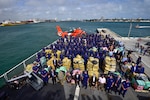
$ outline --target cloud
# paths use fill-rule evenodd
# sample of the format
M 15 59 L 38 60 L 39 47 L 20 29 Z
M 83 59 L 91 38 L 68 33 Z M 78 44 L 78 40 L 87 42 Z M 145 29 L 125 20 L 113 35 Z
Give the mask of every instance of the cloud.
M 150 10 L 150 0 L 0 0 L 0 12 L 1 16 L 0 17 L 0 21 L 8 19 L 17 20 L 23 20 L 35 18 L 48 19 L 58 18 L 59 19 L 65 19 L 69 18 L 76 19 L 82 19 L 101 18 L 102 16 L 105 18 L 140 18 L 138 17 L 146 18 L 150 18 L 150 14 L 149 16 Z
M 3 8 L 12 7 L 16 5 L 17 0 L 0 0 L 0 9 Z

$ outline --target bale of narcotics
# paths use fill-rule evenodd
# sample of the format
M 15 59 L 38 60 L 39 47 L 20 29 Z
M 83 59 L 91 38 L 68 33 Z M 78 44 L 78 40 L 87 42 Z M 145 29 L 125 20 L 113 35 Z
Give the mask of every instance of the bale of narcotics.
M 47 61 L 47 66 L 53 67 L 52 68 L 54 71 L 55 69 L 55 67 L 53 63 L 54 57 L 54 55 L 52 58 Z M 57 58 L 56 59 L 57 61 Z
M 32 68 L 34 65 L 35 64 L 28 64 L 25 69 L 26 72 L 32 72 L 33 71 Z
M 99 70 L 99 59 L 98 58 L 90 57 L 89 58 L 87 64 L 87 70 L 90 71 L 94 71 L 92 70 L 97 71 Z
M 113 57 L 106 56 L 105 58 L 104 65 L 103 69 L 105 74 L 109 72 L 109 71 L 113 72 L 116 71 L 116 59 Z
M 84 59 L 79 55 L 77 55 L 73 60 L 73 65 L 74 69 L 79 69 L 83 71 L 85 70 L 84 61 Z
M 67 71 L 68 69 L 68 72 L 71 66 L 71 60 L 67 57 L 65 57 L 62 61 L 62 66 L 66 67 Z

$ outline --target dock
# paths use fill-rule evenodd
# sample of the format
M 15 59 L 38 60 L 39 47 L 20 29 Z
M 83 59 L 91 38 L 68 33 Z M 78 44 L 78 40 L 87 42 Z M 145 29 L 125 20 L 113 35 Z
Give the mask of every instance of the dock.
M 115 39 L 115 40 L 122 41 L 124 43 L 126 50 L 133 50 L 135 49 L 135 45 L 138 41 L 140 44 L 141 45 L 146 47 L 144 44 L 148 42 L 150 42 L 150 38 L 148 37 L 143 38 L 145 37 L 129 37 L 131 38 L 126 37 L 122 37 L 116 33 L 106 28 L 97 28 L 97 31 L 101 34 L 105 36 L 105 35 L 109 35 Z M 136 61 L 139 55 L 140 56 L 142 57 L 142 62 L 145 69 L 145 73 L 149 76 L 147 77 L 150 77 L 150 56 L 145 55 L 145 56 L 142 55 L 137 52 L 133 52 L 131 56 L 132 56 L 133 60 Z M 102 31 L 103 29 L 104 31 L 104 32 Z M 137 40 L 141 39 L 140 40 L 140 41 Z

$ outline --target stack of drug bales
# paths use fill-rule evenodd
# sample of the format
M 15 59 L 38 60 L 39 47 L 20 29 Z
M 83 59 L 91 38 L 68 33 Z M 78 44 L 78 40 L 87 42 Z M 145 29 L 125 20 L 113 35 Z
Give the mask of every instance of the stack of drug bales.
M 108 72 L 112 72 L 116 71 L 116 61 L 115 57 L 107 56 L 106 55 L 104 62 L 103 71 L 104 69 L 104 74 L 108 74 Z
M 73 60 L 73 65 L 74 69 L 80 69 L 82 71 L 86 70 L 85 69 L 84 63 L 84 59 L 79 55 L 77 55 Z
M 69 71 L 71 66 L 71 60 L 67 57 L 65 57 L 62 61 L 62 66 L 66 67 L 67 71 Z
M 47 62 L 47 66 L 50 66 L 54 71 L 55 69 L 55 65 L 54 67 L 53 61 L 54 59 L 59 60 L 54 56 L 52 56 L 51 59 L 50 58 Z
M 99 75 L 99 59 L 98 58 L 90 57 L 89 58 L 87 63 L 87 67 L 88 73 L 90 77 L 94 75 L 95 73 L 95 75 L 98 79 Z

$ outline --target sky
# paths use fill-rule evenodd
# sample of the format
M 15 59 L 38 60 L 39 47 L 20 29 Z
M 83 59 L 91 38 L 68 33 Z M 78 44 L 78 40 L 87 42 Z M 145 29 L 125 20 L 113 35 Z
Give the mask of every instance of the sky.
M 150 0 L 0 0 L 0 21 L 7 20 L 14 20 L 12 21 L 22 20 L 35 19 L 33 18 L 40 19 L 54 19 L 61 20 L 72 19 L 76 20 L 89 19 L 98 19 L 103 17 L 104 18 L 137 18 L 150 19 Z

